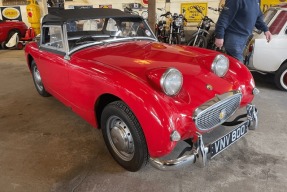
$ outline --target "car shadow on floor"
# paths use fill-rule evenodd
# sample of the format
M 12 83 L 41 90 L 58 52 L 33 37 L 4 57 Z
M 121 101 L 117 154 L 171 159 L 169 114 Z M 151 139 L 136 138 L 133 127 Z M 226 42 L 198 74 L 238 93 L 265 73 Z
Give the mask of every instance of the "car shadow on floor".
M 261 88 L 266 88 L 272 90 L 279 90 L 276 86 L 274 80 L 274 74 L 264 74 L 257 72 L 251 72 L 253 76 L 255 83 L 256 87 Z

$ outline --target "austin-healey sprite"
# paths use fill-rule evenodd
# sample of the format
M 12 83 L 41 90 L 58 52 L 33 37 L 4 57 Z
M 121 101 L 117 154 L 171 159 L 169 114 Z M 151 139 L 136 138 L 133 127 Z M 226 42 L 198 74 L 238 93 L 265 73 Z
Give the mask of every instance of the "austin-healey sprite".
M 194 163 L 198 156 L 205 163 L 245 136 L 248 131 L 256 128 L 258 123 L 257 110 L 252 101 L 258 92 L 251 73 L 243 64 L 228 56 L 211 50 L 181 45 L 171 45 L 159 42 L 148 24 L 141 16 L 128 14 L 116 9 L 106 9 L 93 8 L 87 9 L 56 10 L 44 16 L 41 25 L 41 35 L 38 41 L 31 42 L 25 46 L 25 54 L 35 87 L 39 94 L 45 97 L 51 95 L 59 100 L 96 128 L 100 128 L 108 150 L 117 163 L 129 171 L 137 171 L 149 162 L 153 166 L 161 170 L 177 169 Z M 182 153 L 177 157 L 166 158 L 172 153 L 180 142 L 187 143 L 190 147 L 184 148 Z M 226 133 L 214 136 L 210 142 L 205 141 L 204 136 L 208 133 L 225 128 Z

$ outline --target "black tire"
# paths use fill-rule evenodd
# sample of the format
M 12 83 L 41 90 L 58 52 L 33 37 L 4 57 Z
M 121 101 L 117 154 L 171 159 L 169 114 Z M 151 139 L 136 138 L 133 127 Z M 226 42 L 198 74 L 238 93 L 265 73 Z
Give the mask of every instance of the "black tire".
M 31 63 L 31 68 L 33 80 L 35 87 L 37 91 L 41 96 L 46 97 L 47 97 L 51 95 L 46 91 L 41 78 L 40 73 L 34 60 Z
M 2 41 L 4 42 L 1 42 L 1 48 L 4 49 L 6 48 L 5 43 L 6 45 L 6 41 Z
M 166 43 L 166 39 L 165 35 L 166 35 L 164 30 L 160 31 L 160 29 L 157 33 L 157 37 L 159 42 L 163 42 Z
M 135 172 L 145 166 L 148 160 L 148 152 L 146 143 L 144 135 L 141 127 L 134 114 L 124 102 L 120 101 L 116 101 L 107 105 L 104 109 L 101 116 L 101 127 L 104 140 L 108 149 L 110 153 L 117 162 L 124 168 L 129 171 Z
M 215 37 L 214 33 L 212 33 L 208 35 L 207 38 L 207 46 L 206 47 L 207 49 L 216 50 L 217 48 L 215 44 Z
M 287 62 L 283 63 L 280 68 L 276 71 L 274 81 L 275 79 L 275 83 L 278 88 L 284 91 L 287 91 Z
M 199 35 L 196 40 L 195 44 L 194 45 L 195 37 L 194 37 L 189 41 L 187 45 L 189 46 L 193 46 L 205 48 L 207 47 L 207 41 L 206 37 Z
M 181 44 L 181 39 L 179 34 L 177 34 L 173 36 L 172 39 L 171 43 L 174 44 Z

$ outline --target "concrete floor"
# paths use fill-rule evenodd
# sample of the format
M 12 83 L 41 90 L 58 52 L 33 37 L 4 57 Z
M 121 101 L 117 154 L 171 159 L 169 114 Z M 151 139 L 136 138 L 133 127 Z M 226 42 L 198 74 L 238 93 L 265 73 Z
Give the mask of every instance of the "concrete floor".
M 287 192 L 287 154 L 286 150 L 287 142 L 287 93 L 277 90 L 271 81 L 260 75 L 255 74 L 256 83 L 261 92 L 254 101 L 259 110 L 259 127 L 255 132 L 251 131 L 246 136 L 209 162 L 208 167 L 202 168 L 196 165 L 181 170 L 165 172 L 157 170 L 148 165 L 143 169 L 135 173 L 127 172 L 113 160 L 104 144 L 100 130 L 95 129 L 59 102 L 52 97 L 46 98 L 40 97 L 34 88 L 31 76 L 26 65 L 23 51 L 13 50 L 0 50 L 0 192 L 44 192 L 48 191 L 57 192 L 69 191 L 74 192 L 94 192 L 113 191 L 117 192 L 134 191 L 180 192 L 199 191 L 208 192 L 233 191 Z

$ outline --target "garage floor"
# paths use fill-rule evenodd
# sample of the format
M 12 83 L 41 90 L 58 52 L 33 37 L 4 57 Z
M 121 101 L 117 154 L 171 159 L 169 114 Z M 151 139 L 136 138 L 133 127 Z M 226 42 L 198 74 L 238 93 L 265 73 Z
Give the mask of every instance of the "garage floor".
M 271 81 L 260 75 L 256 75 L 255 79 L 258 87 L 262 92 L 256 97 L 255 102 L 259 110 L 259 127 L 255 132 L 251 131 L 241 140 L 209 162 L 208 167 L 202 168 L 196 165 L 181 170 L 164 172 L 155 169 L 149 165 L 140 171 L 135 173 L 128 172 L 117 165 L 108 152 L 104 144 L 100 131 L 93 128 L 69 109 L 52 97 L 46 98 L 40 97 L 34 88 L 31 76 L 26 65 L 23 51 L 13 50 L 0 50 L 0 192 L 42 192 L 51 191 L 91 192 L 114 191 L 118 192 L 133 191 L 181 192 L 198 191 L 208 192 L 231 191 L 241 191 L 280 192 L 286 191 L 287 181 L 287 93 L 277 90 Z

